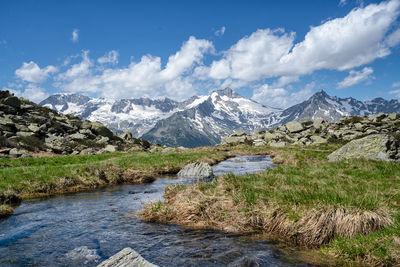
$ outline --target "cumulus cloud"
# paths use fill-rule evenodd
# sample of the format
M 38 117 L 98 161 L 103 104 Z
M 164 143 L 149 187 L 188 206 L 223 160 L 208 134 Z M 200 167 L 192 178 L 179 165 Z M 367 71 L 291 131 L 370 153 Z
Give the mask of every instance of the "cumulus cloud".
M 275 107 L 282 108 L 286 108 L 303 101 L 309 98 L 313 94 L 312 90 L 316 83 L 312 82 L 308 84 L 304 88 L 298 91 L 292 91 L 282 88 L 278 88 L 265 84 L 255 89 L 253 93 L 252 99 L 256 101 L 265 105 Z
M 215 30 L 215 34 L 214 32 L 215 36 L 220 36 L 224 35 L 226 28 L 224 25 L 223 27 L 220 27 L 222 28 L 216 31 Z
M 339 82 L 337 88 L 340 89 L 344 88 L 349 87 L 367 80 L 374 79 L 373 75 L 372 77 L 373 69 L 370 67 L 366 67 L 359 71 L 351 70 L 349 73 L 349 74 L 343 81 Z
M 28 63 L 24 62 L 22 66 L 18 69 L 15 72 L 16 76 L 24 81 L 26 81 L 34 83 L 40 83 L 47 79 L 49 75 L 49 74 L 54 73 L 58 71 L 56 67 L 50 65 L 42 69 L 35 63 L 35 62 L 31 61 Z
M 345 6 L 347 4 L 347 0 L 340 0 L 339 2 L 339 6 Z
M 97 62 L 101 64 L 109 63 L 113 64 L 117 64 L 118 62 L 118 57 L 119 55 L 117 51 L 115 50 L 111 50 L 103 56 L 97 59 Z
M 198 73 L 214 79 L 223 79 L 230 78 L 251 81 L 280 76 L 299 76 L 309 74 L 317 70 L 325 69 L 342 71 L 358 67 L 371 62 L 376 59 L 384 57 L 390 54 L 390 47 L 398 43 L 398 32 L 390 33 L 391 25 L 395 22 L 399 14 L 399 0 L 392 1 L 369 5 L 363 8 L 356 8 L 344 17 L 330 20 L 318 26 L 310 28 L 303 41 L 294 44 L 295 33 L 287 33 L 282 29 L 274 30 L 268 29 L 258 30 L 250 35 L 243 38 L 226 51 L 222 59 L 214 61 L 210 67 L 201 69 Z
M 297 92 L 292 91 L 291 83 L 299 82 L 302 76 L 321 70 L 349 71 L 349 76 L 337 85 L 342 88 L 370 79 L 372 74 L 372 68 L 355 70 L 377 59 L 389 55 L 392 48 L 400 43 L 400 29 L 394 27 L 399 15 L 400 0 L 392 0 L 353 9 L 344 17 L 332 19 L 311 27 L 303 39 L 295 42 L 296 33 L 280 29 L 259 29 L 240 39 L 227 50 L 214 53 L 214 47 L 211 41 L 191 37 L 183 43 L 179 50 L 168 58 L 166 64 L 163 64 L 161 58 L 150 54 L 145 55 L 126 66 L 118 67 L 118 52 L 113 50 L 96 59 L 90 59 L 88 50 L 79 55 L 80 61 L 74 56 L 68 57 L 60 68 L 65 70 L 56 76 L 54 84 L 57 88 L 65 91 L 85 93 L 107 97 L 118 98 L 147 96 L 152 97 L 169 97 L 179 100 L 196 94 L 196 90 L 201 91 L 225 87 L 239 88 L 243 87 L 254 88 L 253 98 L 262 102 L 270 96 L 273 104 L 279 107 L 284 107 L 302 100 L 310 95 L 311 89 L 305 88 Z M 28 82 L 42 81 L 51 73 L 56 71 L 52 65 L 41 70 L 35 63 L 31 62 L 29 68 L 43 74 L 24 74 L 20 69 L 16 71 L 17 76 Z M 215 57 L 207 66 L 202 62 L 206 53 L 213 53 Z M 219 36 L 225 33 L 225 26 L 214 33 Z M 78 30 L 74 31 L 72 40 L 78 41 Z M 267 84 L 263 86 L 254 87 L 255 84 Z
M 23 89 L 17 89 L 7 88 L 5 87 L 1 89 L 3 90 L 7 90 L 19 97 L 23 97 L 24 98 L 32 101 L 36 103 L 38 103 L 43 100 L 49 96 L 50 95 L 44 91 L 46 90 L 34 84 L 29 84 Z
M 90 67 L 94 65 L 93 64 L 92 60 L 88 57 L 89 51 L 86 50 L 82 52 L 82 61 L 79 63 L 72 65 L 70 69 L 69 69 L 65 72 L 58 75 L 58 79 L 65 80 L 70 79 L 74 79 L 80 77 L 84 77 L 90 74 Z
M 399 44 L 400 42 L 400 29 L 398 29 L 396 30 L 389 35 L 386 40 L 386 44 L 391 47 L 393 47 Z
M 72 33 L 71 41 L 75 43 L 78 42 L 79 36 L 79 31 L 78 29 L 74 29 Z
M 161 58 L 148 55 L 143 56 L 139 62 L 131 62 L 127 68 L 109 68 L 102 71 L 101 73 L 93 74 L 93 63 L 88 55 L 88 51 L 84 51 L 81 62 L 71 66 L 67 71 L 59 75 L 57 84 L 56 85 L 64 90 L 75 92 L 90 92 L 97 93 L 103 96 L 115 98 L 130 97 L 140 97 L 144 96 L 157 97 L 167 96 L 177 99 L 181 99 L 193 95 L 195 92 L 190 81 L 190 75 L 184 75 L 191 71 L 194 66 L 202 63 L 202 59 L 205 53 L 214 49 L 212 43 L 206 40 L 197 39 L 191 36 L 188 41 L 184 42 L 180 50 L 169 57 L 168 61 L 164 68 L 162 67 Z

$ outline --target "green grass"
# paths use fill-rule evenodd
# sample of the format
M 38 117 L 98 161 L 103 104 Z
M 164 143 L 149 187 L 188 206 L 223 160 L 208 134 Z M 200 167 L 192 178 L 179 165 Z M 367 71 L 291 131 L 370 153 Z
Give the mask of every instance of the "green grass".
M 250 205 L 256 204 L 260 202 L 267 202 L 274 201 L 283 209 L 289 212 L 295 207 L 300 206 L 304 209 L 333 206 L 338 207 L 344 207 L 349 209 L 374 210 L 378 208 L 386 207 L 395 212 L 400 201 L 400 164 L 391 162 L 356 160 L 336 162 L 327 162 L 326 157 L 329 153 L 328 151 L 307 150 L 301 150 L 294 148 L 287 148 L 280 151 L 289 157 L 293 157 L 292 162 L 274 167 L 275 168 L 259 174 L 240 176 L 228 175 L 222 178 L 227 182 L 229 191 L 239 195 L 238 201 L 245 200 Z
M 301 148 L 289 147 L 280 149 L 244 147 L 232 149 L 242 153 L 253 153 L 271 151 L 283 163 L 272 169 L 256 174 L 237 176 L 231 174 L 219 177 L 212 183 L 206 185 L 202 184 L 180 187 L 174 187 L 171 193 L 166 194 L 167 202 L 158 208 L 162 217 L 167 209 L 173 212 L 175 208 L 179 213 L 179 208 L 186 203 L 190 205 L 198 205 L 220 201 L 221 204 L 216 206 L 225 210 L 220 213 L 225 215 L 219 219 L 212 216 L 217 210 L 211 208 L 203 218 L 213 217 L 213 221 L 206 222 L 204 225 L 219 225 L 219 229 L 230 229 L 226 225 L 235 225 L 239 222 L 234 218 L 241 218 L 262 217 L 264 211 L 270 207 L 284 213 L 289 221 L 297 222 L 313 210 L 322 211 L 333 209 L 341 209 L 350 214 L 360 214 L 356 212 L 374 212 L 382 209 L 388 212 L 394 223 L 378 231 L 364 235 L 360 234 L 352 237 L 334 237 L 329 244 L 318 250 L 330 255 L 335 254 L 340 263 L 351 264 L 378 264 L 387 265 L 400 264 L 400 163 L 358 159 L 335 162 L 327 162 L 327 155 L 339 147 L 336 145 L 324 145 L 326 146 Z M 152 215 L 144 211 L 144 215 L 156 221 L 157 214 Z M 234 201 L 234 206 L 223 206 L 230 199 Z M 179 223 L 179 219 L 174 219 L 173 215 L 169 215 L 173 222 Z M 201 221 L 203 217 L 195 217 L 194 221 Z M 196 214 L 184 214 L 187 217 Z M 202 194 L 190 193 L 200 191 Z M 221 220 L 216 224 L 214 220 Z M 187 199 L 186 194 L 192 197 Z M 232 216 L 224 216 L 230 213 Z
M 144 176 L 154 175 L 161 173 L 175 172 L 189 162 L 207 157 L 222 160 L 225 153 L 219 152 L 189 150 L 183 152 L 153 153 L 141 152 L 119 153 L 112 153 L 97 155 L 86 155 L 34 158 L 4 159 L 0 159 L 0 194 L 10 188 L 25 197 L 35 196 L 35 194 L 58 192 L 67 191 L 73 186 L 93 188 L 105 184 L 99 177 L 101 171 L 105 172 L 111 179 L 128 169 L 134 171 L 139 172 Z

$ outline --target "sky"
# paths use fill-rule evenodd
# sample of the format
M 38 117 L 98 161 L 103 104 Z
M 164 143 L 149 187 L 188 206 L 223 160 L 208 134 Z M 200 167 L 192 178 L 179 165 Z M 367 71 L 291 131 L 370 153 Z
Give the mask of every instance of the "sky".
M 75 93 L 112 99 L 145 97 L 184 100 L 194 95 L 204 95 L 214 90 L 230 87 L 240 94 L 268 106 L 284 108 L 303 101 L 319 90 L 324 90 L 331 95 L 367 100 L 377 97 L 388 99 L 400 98 L 400 0 L 381 1 L 363 0 L 295 0 L 269 1 L 265 0 L 189 1 L 141 1 L 103 0 L 89 1 L 1 0 L 0 5 L 0 89 L 9 90 L 16 95 L 38 102 L 55 93 Z

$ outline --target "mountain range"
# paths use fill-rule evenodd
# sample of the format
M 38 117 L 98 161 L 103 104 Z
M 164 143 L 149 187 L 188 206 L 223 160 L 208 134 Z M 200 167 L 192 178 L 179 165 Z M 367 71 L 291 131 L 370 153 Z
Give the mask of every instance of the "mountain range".
M 167 98 L 154 100 L 147 98 L 113 100 L 101 98 L 90 98 L 86 96 L 75 94 L 59 94 L 53 95 L 42 101 L 40 105 L 53 109 L 64 114 L 71 114 L 83 119 L 101 122 L 116 132 L 131 131 L 133 136 L 142 138 L 151 142 L 171 146 L 178 146 L 193 147 L 203 145 L 214 145 L 220 142 L 221 137 L 238 130 L 249 132 L 272 128 L 294 120 L 300 121 L 311 120 L 318 117 L 331 121 L 338 121 L 342 116 L 351 115 L 357 115 L 361 116 L 383 112 L 388 113 L 395 112 L 400 114 L 400 100 L 386 100 L 381 98 L 365 101 L 360 101 L 353 98 L 341 98 L 330 96 L 323 90 L 317 92 L 307 100 L 284 110 L 263 105 L 236 93 L 229 88 L 221 90 L 216 90 L 205 96 L 195 96 L 185 101 L 179 102 Z

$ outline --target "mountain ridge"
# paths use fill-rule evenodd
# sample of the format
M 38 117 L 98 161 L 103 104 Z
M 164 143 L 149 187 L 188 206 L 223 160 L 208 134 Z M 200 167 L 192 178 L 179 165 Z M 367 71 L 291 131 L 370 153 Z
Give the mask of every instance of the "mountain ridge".
M 328 95 L 324 90 L 318 91 L 307 100 L 283 110 L 262 105 L 251 99 L 242 96 L 228 88 L 213 91 L 207 95 L 201 96 L 194 96 L 184 101 L 180 102 L 167 98 L 154 100 L 149 98 L 111 100 L 94 98 L 73 94 L 60 94 L 51 96 L 40 103 L 40 105 L 54 109 L 65 114 L 71 114 L 84 119 L 100 121 L 113 130 L 119 132 L 130 130 L 135 137 L 140 137 L 155 143 L 171 146 L 181 146 L 192 147 L 202 145 L 214 145 L 220 142 L 222 136 L 228 135 L 237 130 L 249 132 L 273 128 L 284 124 L 290 121 L 306 121 L 319 117 L 329 121 L 336 121 L 347 115 L 368 115 L 382 112 L 387 113 L 395 112 L 400 113 L 400 100 L 387 100 L 380 98 L 364 101 L 357 100 L 351 97 L 343 98 Z

